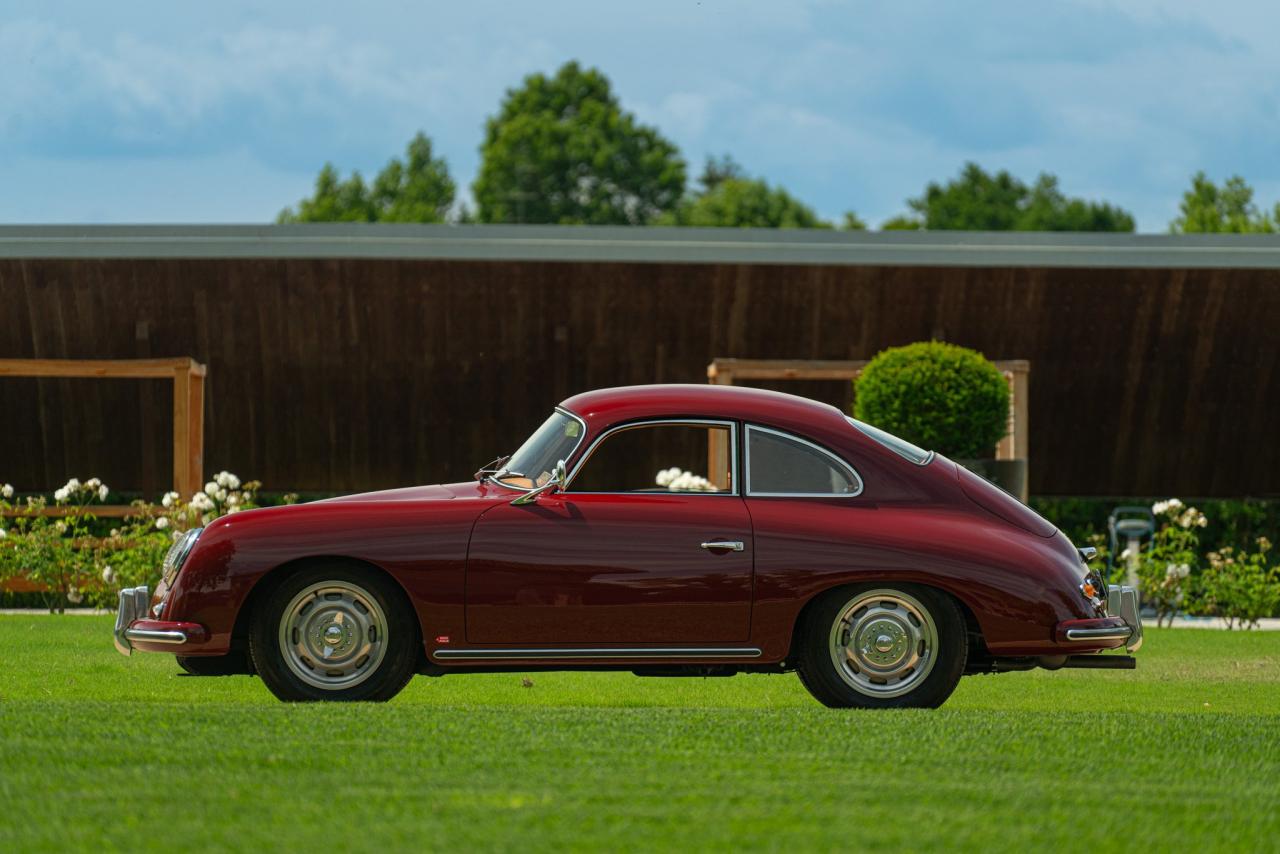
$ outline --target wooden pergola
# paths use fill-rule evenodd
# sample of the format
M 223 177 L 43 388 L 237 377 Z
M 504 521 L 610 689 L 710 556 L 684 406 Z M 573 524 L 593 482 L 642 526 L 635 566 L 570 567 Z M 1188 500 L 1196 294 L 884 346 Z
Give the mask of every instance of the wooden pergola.
M 713 384 L 729 385 L 748 380 L 832 380 L 853 382 L 868 364 L 868 360 L 787 360 L 716 358 L 707 368 L 708 381 Z M 995 458 L 999 460 L 1028 459 L 1028 396 L 1030 363 L 1026 360 L 997 360 L 992 363 L 1005 377 L 1011 390 L 1008 429 L 1005 437 L 997 445 Z
M 189 357 L 127 360 L 6 359 L 0 359 L 0 377 L 77 378 L 112 379 L 165 379 L 173 382 L 173 489 L 185 497 L 192 495 L 203 483 L 204 389 L 207 367 Z M 93 513 L 101 517 L 122 517 L 135 511 L 129 506 L 94 506 Z M 58 507 L 46 507 L 46 515 L 62 515 L 66 510 Z

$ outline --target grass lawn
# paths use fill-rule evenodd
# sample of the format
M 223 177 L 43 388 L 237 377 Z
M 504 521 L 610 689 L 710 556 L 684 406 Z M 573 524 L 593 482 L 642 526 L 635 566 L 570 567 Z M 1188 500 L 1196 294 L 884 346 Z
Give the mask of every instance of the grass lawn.
M 966 678 L 943 710 L 873 713 L 828 711 L 810 699 L 793 676 L 740 676 L 729 679 L 641 679 L 625 674 L 533 674 L 528 688 L 519 674 L 420 678 L 387 705 L 282 705 L 255 678 L 182 678 L 170 656 L 121 657 L 110 647 L 110 617 L 0 616 L 0 851 L 99 849 L 175 850 L 570 849 L 829 849 L 1275 850 L 1280 841 L 1280 633 L 1150 630 L 1137 672 L 1032 672 Z

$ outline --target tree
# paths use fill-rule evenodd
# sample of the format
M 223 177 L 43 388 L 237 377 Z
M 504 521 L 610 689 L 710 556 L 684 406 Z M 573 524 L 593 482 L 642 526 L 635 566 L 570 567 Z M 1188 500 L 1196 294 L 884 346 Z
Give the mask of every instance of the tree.
M 686 167 L 674 144 L 621 108 L 607 78 L 596 69 L 583 69 L 575 62 L 568 62 L 552 78 L 539 73 L 526 77 L 521 88 L 508 90 L 497 115 L 489 117 L 481 150 L 482 163 L 473 187 L 479 222 L 498 222 L 609 224 L 646 224 L 676 205 L 684 192 Z
M 1280 204 L 1276 205 L 1272 214 L 1260 211 L 1252 200 L 1254 190 L 1239 176 L 1231 176 L 1220 188 L 1206 177 L 1202 170 L 1192 177 L 1192 186 L 1184 195 L 1180 205 L 1181 215 L 1170 223 L 1170 231 L 1176 233 L 1274 233 L 1280 220 Z
M 921 228 L 934 230 L 1041 231 L 1134 231 L 1134 221 L 1130 213 L 1111 205 L 1067 197 L 1060 191 L 1056 177 L 1042 173 L 1031 188 L 1005 170 L 991 176 L 974 163 L 967 163 L 958 178 L 943 185 L 931 182 L 921 197 L 907 200 L 914 215 L 896 217 L 881 226 L 886 230 Z
M 420 131 L 407 146 L 405 162 L 393 157 L 376 177 L 371 187 L 367 186 L 359 172 L 355 170 L 347 180 L 341 182 L 333 164 L 325 164 L 317 177 L 313 196 L 299 202 L 297 209 L 285 208 L 278 216 L 278 222 L 427 222 L 444 222 L 455 197 L 456 188 L 443 159 L 433 157 L 431 141 Z
M 772 187 L 766 181 L 749 177 L 743 168 L 727 154 L 717 158 L 708 157 L 699 180 L 701 191 L 683 199 L 675 209 L 659 219 L 660 224 L 701 227 L 814 228 L 832 228 L 831 224 L 821 219 L 814 210 L 779 187 Z
M 665 224 L 708 227 L 808 228 L 831 228 L 831 224 L 823 220 L 808 206 L 796 199 L 781 188 L 773 187 L 760 179 L 727 178 L 717 183 L 713 189 L 686 200 L 673 212 L 660 220 Z

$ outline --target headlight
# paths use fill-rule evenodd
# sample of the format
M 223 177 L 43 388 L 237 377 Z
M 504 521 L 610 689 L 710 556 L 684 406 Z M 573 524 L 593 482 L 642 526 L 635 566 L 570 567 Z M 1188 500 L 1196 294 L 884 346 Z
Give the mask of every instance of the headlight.
M 162 577 L 168 585 L 172 585 L 185 560 L 202 532 L 204 528 L 195 528 L 184 533 L 175 541 L 166 554 L 162 564 Z

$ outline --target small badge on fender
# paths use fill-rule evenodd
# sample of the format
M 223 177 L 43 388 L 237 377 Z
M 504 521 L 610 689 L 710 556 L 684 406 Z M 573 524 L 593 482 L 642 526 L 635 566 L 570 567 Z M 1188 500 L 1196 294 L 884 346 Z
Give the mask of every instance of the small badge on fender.
M 439 644 L 449 644 L 450 640 L 449 636 L 437 636 L 434 641 Z

